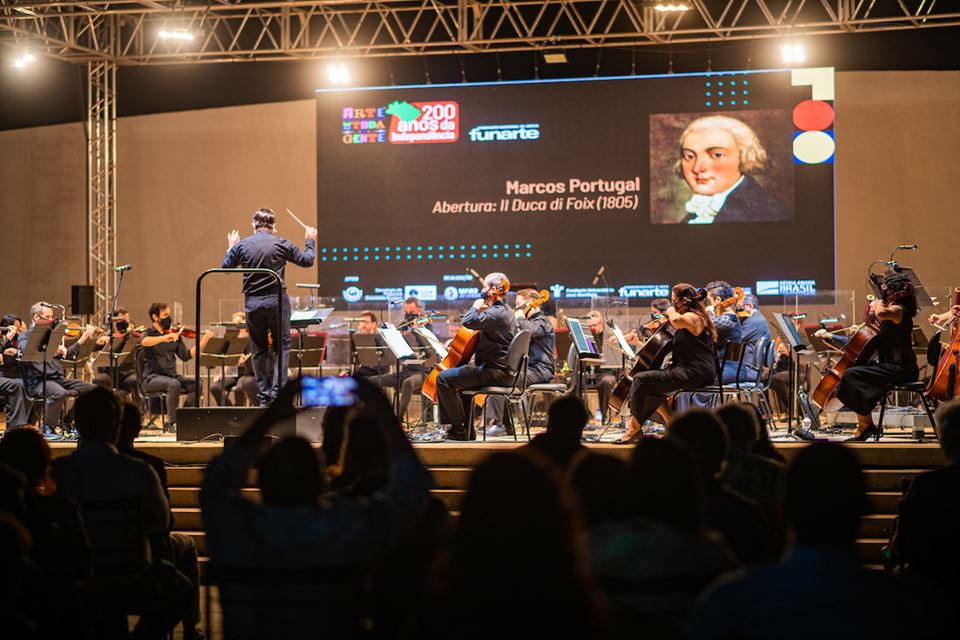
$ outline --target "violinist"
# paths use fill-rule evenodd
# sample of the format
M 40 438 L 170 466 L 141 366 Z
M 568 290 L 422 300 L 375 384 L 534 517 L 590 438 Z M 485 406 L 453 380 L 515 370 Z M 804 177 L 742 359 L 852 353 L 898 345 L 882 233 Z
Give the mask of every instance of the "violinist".
M 6 411 L 6 425 L 7 431 L 28 425 L 28 418 L 27 403 L 23 381 L 18 377 L 8 377 L 0 373 L 0 398 L 4 403 Z M 12 316 L 6 316 L 0 323 L 0 352 L 5 357 L 15 357 L 17 353 L 15 338 L 20 328 L 15 322 L 19 321 L 22 324 L 19 318 Z
M 739 319 L 741 331 L 741 339 L 744 344 L 744 352 L 743 357 L 744 365 L 741 369 L 740 382 L 756 378 L 757 370 L 753 366 L 757 345 L 761 339 L 771 340 L 770 326 L 763 314 L 758 309 L 759 304 L 756 296 L 749 294 L 744 296 L 738 305 L 737 315 Z
M 462 319 L 462 327 L 480 331 L 474 354 L 474 363 L 442 370 L 437 379 L 437 393 L 441 423 L 450 425 L 447 439 L 462 440 L 475 439 L 473 425 L 466 425 L 469 398 L 460 397 L 461 390 L 494 385 L 510 385 L 516 372 L 509 370 L 507 355 L 510 344 L 516 332 L 517 321 L 513 313 L 501 298 L 509 288 L 509 281 L 503 273 L 495 272 L 487 275 L 484 279 L 480 297 Z
M 917 381 L 919 374 L 916 356 L 912 347 L 913 319 L 919 310 L 913 285 L 906 276 L 898 273 L 891 273 L 884 277 L 881 287 L 882 298 L 871 303 L 871 313 L 879 323 L 879 333 L 875 340 L 878 351 L 877 361 L 846 368 L 836 389 L 836 398 L 858 415 L 857 430 L 849 441 L 860 442 L 878 434 L 879 428 L 873 423 L 872 410 L 893 384 Z
M 672 289 L 672 306 L 665 311 L 665 315 L 675 332 L 672 342 L 673 352 L 671 364 L 663 369 L 641 371 L 634 375 L 630 395 L 631 417 L 627 432 L 614 444 L 629 444 L 637 442 L 642 435 L 642 424 L 650 418 L 672 393 L 684 388 L 704 386 L 714 381 L 717 375 L 712 343 L 716 340 L 716 328 L 703 303 L 707 296 L 707 292 L 685 283 L 678 283 Z
M 172 326 L 171 310 L 166 302 L 154 302 L 149 309 L 149 316 L 153 325 L 144 332 L 141 344 L 144 350 L 143 379 L 142 385 L 145 392 L 165 391 L 166 395 L 166 407 L 170 429 L 176 429 L 176 413 L 179 403 L 181 391 L 187 394 L 187 404 L 193 403 L 197 392 L 197 381 L 177 374 L 176 359 L 187 361 L 196 356 L 197 350 L 196 344 L 188 349 L 183 341 L 180 330 Z M 200 337 L 199 345 L 201 353 L 213 334 L 209 329 Z
M 69 359 L 75 356 L 81 345 L 91 338 L 96 332 L 96 327 L 87 326 L 73 345 L 68 349 L 61 344 L 57 346 L 57 356 L 46 364 L 46 380 L 44 385 L 44 363 L 24 362 L 26 377 L 24 381 L 25 388 L 34 396 L 46 395 L 45 420 L 43 427 L 43 435 L 49 438 L 58 437 L 52 428 L 60 421 L 62 411 L 68 395 L 77 395 L 93 389 L 94 385 L 85 381 L 66 378 L 61 361 L 65 357 Z M 22 355 L 38 322 L 51 322 L 54 318 L 52 306 L 44 302 L 37 302 L 31 307 L 32 325 L 18 334 L 18 348 Z
M 706 286 L 708 311 L 711 315 L 717 333 L 716 338 L 716 354 L 719 362 L 723 362 L 727 342 L 743 342 L 743 337 L 740 321 L 732 307 L 721 309 L 721 303 L 734 297 L 734 289 L 727 281 L 713 281 Z M 726 362 L 721 380 L 725 384 L 736 382 L 738 362 Z
M 555 331 L 550 321 L 543 312 L 541 306 L 544 300 L 535 289 L 522 289 L 517 292 L 515 317 L 518 331 L 530 330 L 531 340 L 528 352 L 528 368 L 526 381 L 527 385 L 551 382 L 554 376 L 555 354 Z M 493 416 L 494 425 L 487 430 L 488 435 L 512 435 L 512 427 L 505 428 L 503 419 L 506 402 L 502 396 L 490 396 L 487 401 L 487 412 Z
M 210 387 L 210 394 L 216 403 L 228 406 L 259 406 L 258 393 L 258 388 L 253 371 L 251 358 L 252 354 L 252 347 L 248 341 L 247 349 L 239 358 L 236 377 L 229 375 L 224 379 L 218 375 Z M 245 316 L 243 312 L 235 312 L 231 318 L 231 322 L 241 327 L 238 334 L 238 338 L 248 338 L 249 334 L 245 325 Z M 235 402 L 231 402 L 229 394 L 232 390 Z
M 377 346 L 382 346 L 382 341 L 377 333 L 377 331 L 380 326 L 377 316 L 373 311 L 365 310 L 358 314 L 360 321 L 356 329 L 355 334 L 376 335 L 376 342 Z M 370 381 L 373 384 L 377 384 L 376 377 L 387 374 L 389 370 L 389 366 L 383 366 L 355 365 L 352 376 Z M 352 345 L 354 361 L 356 364 L 356 348 Z
M 132 395 L 136 392 L 137 386 L 135 363 L 132 357 L 128 359 L 117 367 L 116 375 L 119 382 L 119 390 L 125 391 Z M 132 336 L 134 327 L 131 322 L 129 312 L 126 308 L 118 307 L 113 314 L 114 338 L 124 338 L 124 347 Z M 99 372 L 93 377 L 93 383 L 104 388 L 113 388 L 113 383 L 110 366 L 99 368 Z M 106 340 L 104 340 L 101 349 L 106 346 Z
M 427 319 L 429 316 L 425 313 L 418 298 L 411 296 L 404 300 L 403 307 L 404 320 L 401 329 L 403 331 L 411 331 L 416 328 L 422 327 L 432 332 L 433 330 L 432 323 Z

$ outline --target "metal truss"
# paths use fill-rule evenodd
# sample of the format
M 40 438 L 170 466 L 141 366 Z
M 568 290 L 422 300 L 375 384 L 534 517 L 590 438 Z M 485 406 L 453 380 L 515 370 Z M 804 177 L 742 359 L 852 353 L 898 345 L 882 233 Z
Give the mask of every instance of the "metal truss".
M 88 266 L 87 283 L 94 285 L 94 320 L 104 319 L 111 306 L 117 275 L 114 269 L 117 263 L 117 212 L 116 203 L 117 185 L 116 164 L 117 158 L 116 127 L 117 63 L 108 59 L 87 62 L 87 119 L 86 124 L 87 158 L 87 234 Z
M 960 9 L 955 2 L 931 0 L 686 0 L 691 10 L 680 13 L 658 12 L 648 0 L 442 0 L 318 1 L 288 0 L 138 0 L 35 1 L 1 0 L 0 5 L 0 42 L 39 45 L 49 56 L 80 62 L 107 60 L 122 65 L 142 65 L 342 57 L 364 58 L 593 47 L 617 47 L 960 26 Z M 191 32 L 196 38 L 189 42 L 162 40 L 157 35 L 161 29 Z M 112 23 L 117 40 L 114 44 L 104 38 L 106 20 Z

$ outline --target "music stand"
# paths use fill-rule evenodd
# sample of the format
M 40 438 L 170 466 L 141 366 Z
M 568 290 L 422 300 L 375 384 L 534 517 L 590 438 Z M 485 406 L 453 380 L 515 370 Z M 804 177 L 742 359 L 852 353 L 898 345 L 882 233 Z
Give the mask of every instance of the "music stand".
M 788 401 L 788 431 L 793 432 L 793 424 L 799 391 L 799 359 L 795 355 L 804 351 L 809 352 L 813 347 L 805 334 L 797 330 L 790 314 L 772 313 L 775 324 L 781 335 L 790 348 L 788 352 L 788 388 L 789 392 Z
M 53 321 L 36 321 L 21 355 L 21 362 L 32 363 L 42 363 L 42 395 L 43 402 L 42 423 L 47 424 L 46 408 L 47 390 L 47 363 L 53 360 L 57 354 L 57 350 L 64 336 L 66 328 L 65 324 L 57 323 Z M 52 343 L 53 349 L 49 348 Z
M 569 328 L 569 333 L 577 353 L 577 387 L 581 401 L 585 400 L 583 380 L 586 366 L 599 366 L 604 362 L 591 335 L 588 335 L 589 331 L 584 330 L 579 320 L 574 318 L 567 318 L 566 321 Z
M 394 405 L 395 413 L 399 416 L 399 404 L 401 384 L 401 368 L 405 365 L 423 364 L 423 358 L 418 359 L 413 349 L 401 332 L 394 328 L 382 327 L 377 330 L 377 334 L 383 341 L 389 353 L 396 362 L 396 390 L 394 394 Z
M 77 367 L 92 356 L 96 347 L 96 340 L 89 339 L 83 343 L 78 345 L 77 353 L 73 359 L 61 358 L 61 364 L 71 366 L 74 378 L 77 379 Z
M 290 350 L 290 357 L 296 359 L 296 365 L 298 372 L 298 377 L 302 376 L 302 372 L 303 368 L 321 368 L 325 349 L 325 336 L 321 335 L 306 335 L 300 330 L 298 330 L 296 348 Z
M 209 406 L 211 390 L 211 370 L 216 367 L 221 367 L 221 383 L 220 406 L 225 406 L 226 384 L 225 367 L 229 366 L 233 367 L 238 366 L 243 353 L 247 350 L 249 343 L 249 338 L 239 336 L 240 328 L 227 326 L 224 336 L 210 338 L 200 356 L 200 364 L 207 368 L 207 401 Z

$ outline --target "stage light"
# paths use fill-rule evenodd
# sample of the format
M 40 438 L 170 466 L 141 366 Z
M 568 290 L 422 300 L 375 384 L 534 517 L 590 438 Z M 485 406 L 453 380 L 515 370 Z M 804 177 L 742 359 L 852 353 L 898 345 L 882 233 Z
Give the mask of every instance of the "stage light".
M 677 4 L 667 3 L 661 3 L 657 2 L 653 7 L 655 11 L 662 12 L 685 12 L 689 10 L 689 5 L 681 3 Z
M 804 46 L 797 43 L 785 43 L 780 45 L 780 51 L 783 62 L 790 64 L 799 64 L 805 62 L 806 59 Z
M 35 55 L 29 52 L 22 52 L 14 58 L 12 65 L 15 69 L 22 70 L 33 64 L 37 59 Z
M 328 79 L 331 83 L 338 84 L 346 84 L 350 82 L 351 78 L 349 70 L 345 64 L 341 63 L 327 64 L 326 71 Z
M 192 41 L 197 37 L 198 33 L 182 28 L 175 28 L 173 29 L 161 29 L 158 34 L 158 37 L 162 39 L 167 40 L 186 42 Z
M 544 61 L 548 64 L 563 64 L 568 62 L 565 52 L 561 51 L 557 51 L 555 52 L 549 52 L 543 54 Z

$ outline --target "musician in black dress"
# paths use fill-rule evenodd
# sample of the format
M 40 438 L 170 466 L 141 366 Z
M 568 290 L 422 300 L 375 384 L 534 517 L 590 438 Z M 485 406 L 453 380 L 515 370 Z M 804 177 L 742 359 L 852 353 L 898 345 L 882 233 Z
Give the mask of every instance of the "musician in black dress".
M 836 390 L 836 398 L 858 415 L 858 422 L 855 434 L 849 441 L 864 441 L 877 434 L 878 427 L 873 423 L 872 411 L 893 384 L 917 381 L 919 374 L 916 356 L 912 348 L 913 318 L 919 310 L 913 286 L 907 277 L 898 273 L 891 273 L 885 277 L 881 286 L 882 298 L 871 303 L 871 311 L 879 322 L 880 331 L 874 342 L 877 346 L 877 361 L 850 367 L 844 371 Z
M 467 408 L 464 403 L 474 401 L 459 394 L 460 390 L 491 386 L 510 385 L 516 372 L 509 371 L 507 357 L 509 346 L 516 332 L 517 323 L 512 310 L 506 305 L 501 296 L 509 289 L 509 282 L 504 274 L 496 272 L 485 276 L 481 296 L 461 319 L 463 327 L 481 331 L 474 352 L 474 363 L 443 370 L 437 378 L 437 394 L 441 423 L 451 425 L 447 437 L 452 440 L 476 439 L 473 425 L 466 425 Z M 493 296 L 494 302 L 488 301 Z
M 679 283 L 672 288 L 672 306 L 667 309 L 664 315 L 675 330 L 671 364 L 663 369 L 643 371 L 634 375 L 631 390 L 630 403 L 631 415 L 630 424 L 627 431 L 615 444 L 629 444 L 641 438 L 643 422 L 650 418 L 672 393 L 680 389 L 706 385 L 716 380 L 717 373 L 713 349 L 716 332 L 712 319 L 707 313 L 703 303 L 707 295 L 704 289 L 695 289 L 691 284 Z

